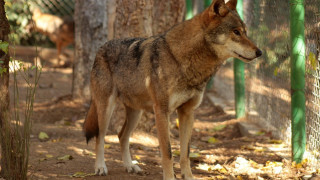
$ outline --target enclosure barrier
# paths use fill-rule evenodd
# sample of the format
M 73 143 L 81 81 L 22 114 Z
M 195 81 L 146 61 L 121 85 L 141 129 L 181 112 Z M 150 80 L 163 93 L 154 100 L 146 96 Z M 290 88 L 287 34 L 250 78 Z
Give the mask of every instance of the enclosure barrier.
M 263 56 L 257 60 L 249 64 L 245 64 L 239 60 L 233 61 L 234 75 L 235 103 L 236 117 L 239 118 L 247 115 L 248 119 L 253 122 L 259 124 L 272 134 L 276 138 L 282 139 L 289 144 L 291 144 L 292 160 L 298 163 L 307 158 L 314 167 L 319 167 L 320 153 L 320 81 L 319 52 L 320 43 L 319 16 L 320 0 L 292 0 L 288 1 L 266 0 L 248 0 L 246 1 L 238 0 L 237 10 L 240 16 L 247 24 L 249 37 L 263 50 Z M 210 6 L 211 0 L 204 0 L 205 7 Z M 187 8 L 191 11 L 191 7 Z
M 319 14 L 320 0 L 292 0 L 288 1 L 266 0 L 250 0 L 243 3 L 246 14 L 244 18 L 247 24 L 250 38 L 263 50 L 263 56 L 254 62 L 247 65 L 246 80 L 246 104 L 248 119 L 253 122 L 258 123 L 273 135 L 284 140 L 292 146 L 292 160 L 298 163 L 306 157 L 313 166 L 319 168 L 320 130 L 320 96 L 319 80 L 320 82 L 319 69 Z
M 306 137 L 305 128 L 305 49 L 304 26 L 304 0 L 290 0 L 290 26 L 291 48 L 292 48 L 291 53 L 291 101 L 292 135 L 292 160 L 298 163 L 302 161 L 305 150 Z
M 236 116 L 237 118 L 241 118 L 245 116 L 245 85 L 244 62 L 238 59 L 234 59 L 234 74 L 235 102 L 235 106 Z M 242 0 L 238 0 L 237 6 L 236 8 L 238 12 L 241 19 L 243 19 L 243 2 Z

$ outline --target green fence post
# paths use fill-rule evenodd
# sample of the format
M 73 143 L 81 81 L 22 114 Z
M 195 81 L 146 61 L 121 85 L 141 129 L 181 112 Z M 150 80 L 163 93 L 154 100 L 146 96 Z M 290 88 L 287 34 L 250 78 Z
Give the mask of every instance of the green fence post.
M 204 0 L 204 8 L 206 8 L 210 6 L 212 2 L 212 0 Z
M 305 48 L 304 25 L 304 0 L 290 0 L 290 26 L 291 48 L 291 88 L 292 92 L 291 97 L 291 107 L 292 129 L 292 160 L 298 163 L 302 161 L 305 150 L 306 143 L 305 120 L 305 91 L 304 93 L 305 85 Z
M 188 20 L 192 18 L 193 16 L 193 15 L 192 0 L 186 0 L 186 15 L 185 19 Z
M 240 118 L 245 116 L 245 83 L 244 66 L 244 62 L 238 59 L 234 59 L 234 82 L 235 88 L 234 86 L 235 94 L 235 102 L 236 118 Z M 238 0 L 237 7 L 237 11 L 241 18 L 242 20 L 243 18 L 243 2 L 242 0 Z

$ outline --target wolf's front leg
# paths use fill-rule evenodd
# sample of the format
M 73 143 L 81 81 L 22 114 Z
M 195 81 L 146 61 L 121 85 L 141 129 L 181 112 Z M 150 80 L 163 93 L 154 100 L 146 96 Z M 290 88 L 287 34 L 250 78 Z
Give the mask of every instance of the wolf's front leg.
M 99 135 L 96 139 L 96 153 L 95 170 L 95 174 L 97 175 L 104 176 L 108 174 L 108 172 L 104 159 L 104 134 L 99 134 Z
M 179 125 L 180 148 L 180 160 L 181 174 L 184 180 L 193 180 L 193 177 L 190 166 L 189 154 L 190 150 L 190 141 L 192 133 L 193 121 L 193 109 L 189 108 L 188 106 L 184 105 L 178 109 Z
M 175 180 L 175 178 L 173 168 L 173 162 L 171 148 L 169 132 L 169 117 L 168 113 L 164 113 L 167 111 L 162 110 L 159 106 L 155 106 L 154 109 L 156 117 L 156 124 L 158 137 L 160 148 L 162 161 L 163 175 L 163 179 L 166 180 Z

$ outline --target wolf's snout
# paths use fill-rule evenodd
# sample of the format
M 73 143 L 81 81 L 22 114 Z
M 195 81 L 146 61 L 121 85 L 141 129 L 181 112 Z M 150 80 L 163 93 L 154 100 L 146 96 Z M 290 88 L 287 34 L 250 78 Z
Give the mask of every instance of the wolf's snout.
M 262 54 L 262 52 L 259 48 L 256 52 L 256 57 L 260 57 Z

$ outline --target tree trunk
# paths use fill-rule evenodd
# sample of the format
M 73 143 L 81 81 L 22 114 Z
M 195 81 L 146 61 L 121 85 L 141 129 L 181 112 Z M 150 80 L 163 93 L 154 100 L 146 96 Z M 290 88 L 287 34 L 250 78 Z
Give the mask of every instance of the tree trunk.
M 134 37 L 147 37 L 158 34 L 163 33 L 174 25 L 182 21 L 184 16 L 185 10 L 185 0 L 168 1 L 166 0 L 116 0 L 116 6 L 114 28 L 112 31 L 114 35 L 111 39 L 113 38 L 117 39 L 119 38 Z
M 254 4 L 253 0 L 247 0 L 243 2 L 243 8 L 244 16 L 244 20 L 247 26 L 248 27 L 252 27 L 253 21 L 255 17 L 253 16 L 254 14 Z
M 2 172 L 5 168 L 9 168 L 6 163 L 8 161 L 4 158 L 9 157 L 4 154 L 6 151 L 2 150 L 4 149 L 6 144 L 5 144 L 3 140 L 4 134 L 4 130 L 6 122 L 4 122 L 8 119 L 9 111 L 9 89 L 8 91 L 9 85 L 9 53 L 6 53 L 0 49 L 0 71 L 2 68 L 2 70 L 6 69 L 0 76 L 0 135 L 1 155 L 1 167 Z M 10 27 L 8 21 L 6 17 L 4 5 L 5 4 L 4 0 L 0 0 L 0 41 L 5 42 L 3 41 L 8 42 L 8 35 L 10 31 Z
M 185 0 L 177 0 L 173 1 L 161 0 L 109 0 L 109 10 L 108 17 L 110 17 L 109 22 L 110 26 L 108 28 L 109 40 L 114 39 L 124 38 L 131 37 L 148 37 L 159 34 L 163 33 L 169 29 L 176 24 L 182 22 L 185 12 Z M 114 116 L 111 120 L 109 129 L 114 132 L 119 132 L 122 126 L 124 118 L 124 107 L 119 104 L 115 110 Z M 139 124 L 138 129 L 146 131 L 151 131 L 153 126 L 154 121 L 149 120 L 154 116 L 150 113 L 145 113 L 141 120 Z M 116 5 L 115 9 L 111 4 Z
M 73 98 L 82 100 L 87 103 L 90 99 L 90 74 L 97 50 L 106 42 L 107 38 L 107 0 L 75 0 L 75 13 L 74 17 L 75 21 L 75 57 L 73 71 L 73 81 L 72 90 Z

